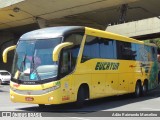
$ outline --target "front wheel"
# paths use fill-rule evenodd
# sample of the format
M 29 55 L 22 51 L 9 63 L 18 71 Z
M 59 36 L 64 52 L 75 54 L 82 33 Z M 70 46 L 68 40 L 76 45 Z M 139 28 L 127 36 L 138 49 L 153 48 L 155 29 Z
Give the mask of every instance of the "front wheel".
M 39 106 L 39 108 L 45 108 L 45 104 L 38 104 Z
M 85 89 L 84 91 L 83 87 L 80 87 L 79 91 L 78 92 L 76 104 L 77 107 L 80 108 L 84 106 L 85 98 Z

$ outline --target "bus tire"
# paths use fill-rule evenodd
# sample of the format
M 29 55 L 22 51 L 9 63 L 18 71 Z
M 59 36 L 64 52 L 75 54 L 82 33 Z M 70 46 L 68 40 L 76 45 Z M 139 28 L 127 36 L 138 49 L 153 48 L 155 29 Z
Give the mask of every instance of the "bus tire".
M 45 108 L 45 104 L 38 104 L 39 108 Z
M 2 80 L 0 78 L 0 85 L 2 85 Z
M 135 94 L 134 92 L 135 97 L 140 97 L 141 95 L 141 90 L 142 92 L 141 87 L 141 83 L 137 81 L 135 88 Z
M 142 87 L 142 94 L 144 97 L 147 93 L 148 89 L 148 83 L 149 82 L 145 81 Z
M 85 98 L 85 91 L 83 87 L 81 86 L 78 91 L 77 99 L 76 103 L 76 107 L 81 108 L 84 106 Z

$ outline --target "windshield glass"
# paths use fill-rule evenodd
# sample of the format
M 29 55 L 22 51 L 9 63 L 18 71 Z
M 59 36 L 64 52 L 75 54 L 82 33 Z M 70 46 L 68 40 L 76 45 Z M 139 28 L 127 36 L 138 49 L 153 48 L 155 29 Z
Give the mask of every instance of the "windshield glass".
M 62 38 L 51 38 L 53 39 L 29 40 L 22 40 L 18 43 L 15 54 L 14 59 L 12 70 L 12 75 L 14 79 L 16 79 L 24 81 L 29 81 L 33 80 L 35 81 L 39 80 L 43 80 L 51 78 L 56 77 L 58 72 L 58 64 L 52 60 L 52 53 L 54 48 L 61 42 Z

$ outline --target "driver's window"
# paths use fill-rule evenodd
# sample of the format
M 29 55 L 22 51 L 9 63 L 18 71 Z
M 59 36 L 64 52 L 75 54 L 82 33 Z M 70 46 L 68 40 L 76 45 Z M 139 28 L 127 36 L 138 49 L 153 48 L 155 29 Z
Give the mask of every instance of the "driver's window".
M 63 51 L 62 55 L 61 66 L 61 74 L 67 74 L 69 71 L 69 56 L 67 51 Z
M 64 42 L 71 42 L 74 44 L 71 46 L 69 46 L 65 48 L 64 47 L 61 53 L 60 65 L 60 69 L 61 77 L 63 77 L 68 74 L 72 72 L 75 68 L 77 60 L 80 47 L 81 41 L 82 43 L 83 33 L 74 33 L 72 34 L 71 34 L 65 37 Z

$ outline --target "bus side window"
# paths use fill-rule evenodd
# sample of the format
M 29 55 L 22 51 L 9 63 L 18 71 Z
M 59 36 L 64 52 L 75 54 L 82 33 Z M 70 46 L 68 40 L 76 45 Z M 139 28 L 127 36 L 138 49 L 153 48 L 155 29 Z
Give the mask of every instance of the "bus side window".
M 137 48 L 137 44 L 133 43 L 131 43 L 131 59 L 134 60 L 138 60 L 138 53 Z
M 61 63 L 60 68 L 60 72 L 62 77 L 68 74 L 74 70 L 75 66 L 75 62 L 74 61 L 73 63 L 74 59 L 72 52 L 72 49 L 63 49 L 61 60 L 60 65 Z
M 155 47 L 151 47 L 152 60 L 152 61 L 156 61 L 157 59 L 157 54 L 156 56 L 157 52 L 156 54 L 156 48 Z
M 127 60 L 135 60 L 137 56 L 136 46 L 135 45 L 128 42 L 118 41 L 117 42 L 117 50 L 118 56 L 117 57 L 118 59 Z
M 68 63 L 69 59 L 68 61 L 68 56 L 67 52 L 63 52 L 62 54 L 61 67 L 61 73 L 64 74 L 68 72 Z
M 59 76 L 62 77 L 63 77 L 68 74 L 72 72 L 75 68 L 77 61 L 80 48 L 80 45 L 82 41 L 84 34 L 85 33 L 80 33 L 79 32 L 75 33 L 67 34 L 68 35 L 64 36 L 64 42 L 72 42 L 73 44 L 73 45 L 63 49 L 61 53 L 60 62 L 60 70 L 59 70 L 61 75 Z
M 100 58 L 99 49 L 99 38 L 92 36 L 87 36 L 86 41 L 84 47 L 83 53 L 81 61 L 83 63 L 91 59 L 98 58 Z

